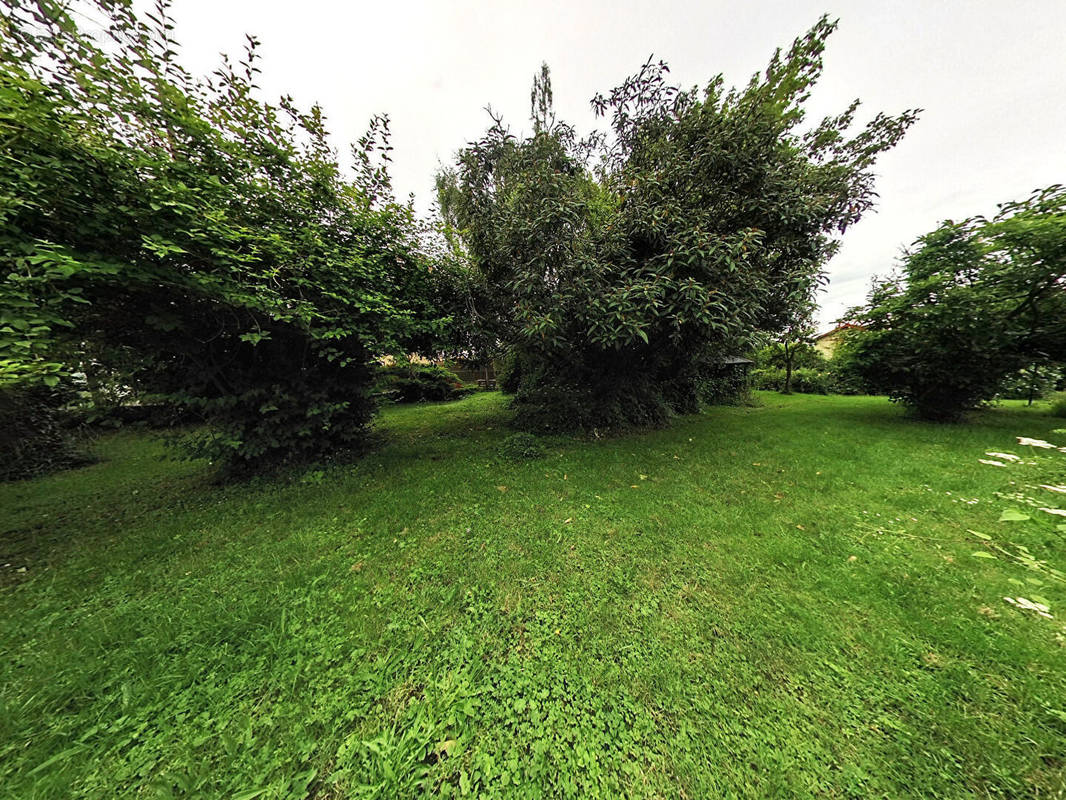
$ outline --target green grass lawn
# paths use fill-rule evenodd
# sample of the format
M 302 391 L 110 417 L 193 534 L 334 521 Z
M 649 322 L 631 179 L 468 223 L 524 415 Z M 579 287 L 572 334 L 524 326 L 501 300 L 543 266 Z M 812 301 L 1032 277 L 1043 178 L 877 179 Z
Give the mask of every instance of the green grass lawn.
M 884 399 L 762 395 L 760 407 L 716 408 L 660 431 L 595 442 L 550 440 L 542 458 L 515 462 L 499 453 L 508 431 L 505 398 L 487 393 L 452 404 L 388 409 L 382 417 L 384 444 L 360 463 L 242 485 L 215 486 L 205 465 L 164 461 L 160 444 L 141 432 L 102 437 L 97 465 L 0 488 L 0 795 L 13 798 L 138 797 L 314 798 L 449 796 L 566 797 L 1062 797 L 1066 792 L 1066 586 L 991 549 L 991 543 L 1024 545 L 1036 562 L 1066 570 L 1064 519 L 1033 511 L 1029 522 L 998 522 L 1010 494 L 1035 478 L 1033 465 L 1001 468 L 978 463 L 988 449 L 1029 456 L 1016 434 L 1064 442 L 1063 421 L 1015 404 L 985 412 L 971 425 L 940 426 L 911 422 Z M 1002 598 L 1032 592 L 1049 601 L 1054 620 L 1013 607 Z

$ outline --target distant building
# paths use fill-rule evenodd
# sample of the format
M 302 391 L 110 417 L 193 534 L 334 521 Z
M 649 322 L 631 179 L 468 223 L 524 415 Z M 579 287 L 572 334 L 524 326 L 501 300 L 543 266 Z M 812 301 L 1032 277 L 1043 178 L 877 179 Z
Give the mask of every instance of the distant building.
M 832 329 L 815 337 L 813 341 L 813 345 L 818 352 L 828 359 L 832 358 L 843 337 L 847 331 L 855 329 L 861 329 L 862 326 L 848 323 L 839 324 Z

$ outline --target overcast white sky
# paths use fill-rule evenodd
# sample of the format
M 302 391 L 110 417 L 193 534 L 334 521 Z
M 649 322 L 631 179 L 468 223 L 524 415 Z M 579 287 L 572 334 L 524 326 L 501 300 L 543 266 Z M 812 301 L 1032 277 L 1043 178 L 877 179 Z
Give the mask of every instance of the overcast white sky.
M 391 115 L 394 151 L 393 180 L 399 197 L 415 192 L 419 209 L 429 209 L 434 170 L 487 127 L 486 104 L 503 113 L 515 130 L 527 127 L 530 83 L 542 60 L 551 66 L 557 115 L 587 130 L 596 125 L 587 101 L 618 84 L 651 54 L 670 63 L 675 81 L 687 87 L 723 72 L 729 83 L 741 83 L 764 66 L 776 46 L 786 46 L 825 12 L 841 20 L 828 45 L 824 78 L 810 104 L 814 121 L 859 97 L 867 114 L 921 106 L 926 112 L 900 145 L 879 162 L 879 207 L 845 235 L 843 247 L 828 267 L 832 282 L 821 298 L 820 323 L 824 329 L 847 307 L 863 301 L 871 274 L 888 271 L 900 249 L 944 219 L 994 212 L 997 203 L 1026 196 L 1032 189 L 1066 181 L 1066 0 L 752 0 L 748 2 L 595 0 L 481 1 L 175 0 L 173 11 L 186 65 L 199 73 L 214 68 L 220 51 L 238 53 L 245 31 L 262 39 L 262 87 L 269 99 L 288 92 L 303 106 L 320 102 L 342 155 L 377 111 Z

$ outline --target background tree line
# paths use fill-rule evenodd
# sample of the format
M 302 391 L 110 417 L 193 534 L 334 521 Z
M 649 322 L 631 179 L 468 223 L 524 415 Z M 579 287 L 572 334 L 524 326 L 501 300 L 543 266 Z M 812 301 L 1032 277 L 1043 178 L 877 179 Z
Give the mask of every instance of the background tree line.
M 342 170 L 321 109 L 300 110 L 289 97 L 271 105 L 258 97 L 256 41 L 249 38 L 243 59 L 200 78 L 183 69 L 165 1 L 140 17 L 127 0 L 101 0 L 92 6 L 103 34 L 86 34 L 63 3 L 4 1 L 0 60 L 0 419 L 9 476 L 69 461 L 57 409 L 136 401 L 174 421 L 195 423 L 174 438 L 183 454 L 208 457 L 233 474 L 360 451 L 379 395 L 452 396 L 460 390 L 445 373 L 378 369 L 382 355 L 460 356 L 473 363 L 499 362 L 521 427 L 598 433 L 665 422 L 733 389 L 724 361 L 774 341 L 759 366 L 784 369 L 784 390 L 819 364 L 809 349 L 814 298 L 841 235 L 873 206 L 875 159 L 899 141 L 918 114 L 878 115 L 856 127 L 857 103 L 812 125 L 804 107 L 822 72 L 822 52 L 836 24 L 824 17 L 741 88 L 727 88 L 721 75 L 689 90 L 670 84 L 667 64 L 650 60 L 619 86 L 591 101 L 608 128 L 583 135 L 555 115 L 547 66 L 533 80 L 529 133 L 513 133 L 499 117 L 437 177 L 437 218 L 422 220 L 390 190 L 388 117 L 376 117 L 351 151 L 352 171 Z M 875 284 L 868 306 L 850 315 L 863 333 L 848 339 L 836 385 L 886 392 L 929 417 L 954 418 L 1020 370 L 1063 360 L 1063 190 L 1056 186 L 989 219 L 949 223 L 921 240 L 896 275 Z

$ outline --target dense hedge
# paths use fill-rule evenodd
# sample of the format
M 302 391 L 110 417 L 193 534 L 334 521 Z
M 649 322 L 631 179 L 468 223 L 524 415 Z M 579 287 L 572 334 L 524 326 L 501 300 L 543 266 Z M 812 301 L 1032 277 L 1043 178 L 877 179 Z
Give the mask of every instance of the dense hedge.
M 377 370 L 374 385 L 374 392 L 384 400 L 402 403 L 451 400 L 459 398 L 473 391 L 473 387 L 464 384 L 455 373 L 439 365 L 410 363 L 382 367 Z
M 799 368 L 792 371 L 791 387 L 793 392 L 816 394 L 829 394 L 832 390 L 832 376 L 827 372 L 806 368 Z M 753 388 L 760 390 L 783 391 L 786 377 L 786 373 L 783 368 L 770 367 L 754 370 L 751 377 Z
M 64 420 L 63 408 L 71 402 L 70 392 L 40 384 L 29 386 L 0 388 L 0 454 L 0 481 L 32 477 L 56 470 L 90 462 L 91 458 L 80 446 Z

